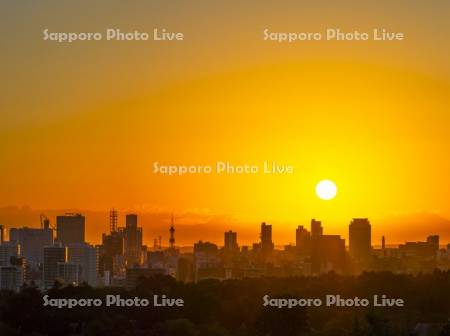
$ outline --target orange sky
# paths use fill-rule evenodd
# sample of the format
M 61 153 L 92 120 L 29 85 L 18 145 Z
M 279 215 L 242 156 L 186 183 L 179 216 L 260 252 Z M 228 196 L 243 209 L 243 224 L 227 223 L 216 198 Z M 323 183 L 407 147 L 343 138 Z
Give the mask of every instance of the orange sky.
M 113 206 L 125 209 L 144 211 L 170 211 L 232 217 L 241 223 L 303 223 L 313 217 L 324 219 L 332 232 L 345 232 L 350 218 L 359 216 L 375 219 L 424 211 L 450 217 L 448 194 L 450 186 L 449 132 L 449 25 L 445 15 L 450 6 L 443 2 L 429 5 L 410 2 L 361 4 L 352 1 L 338 7 L 330 1 L 293 4 L 287 1 L 273 5 L 269 1 L 221 4 L 181 2 L 170 4 L 160 1 L 93 5 L 88 2 L 66 3 L 48 1 L 41 4 L 2 5 L 9 15 L 0 25 L 12 34 L 2 43 L 1 63 L 7 64 L 6 79 L 2 83 L 0 138 L 0 205 L 29 205 L 34 208 L 106 210 Z M 186 33 L 186 42 L 98 42 L 63 45 L 42 41 L 42 30 L 46 28 L 55 31 L 99 31 L 111 26 L 146 31 L 161 27 Z M 277 31 L 317 31 L 329 27 L 340 27 L 345 30 L 369 30 L 377 26 L 404 32 L 408 39 L 400 42 L 305 42 L 290 44 L 262 41 L 262 32 L 265 27 Z M 151 173 L 153 161 L 170 164 L 214 164 L 217 160 L 261 165 L 264 160 L 295 166 L 293 175 L 229 175 L 160 176 Z M 324 177 L 336 181 L 338 196 L 332 201 L 320 201 L 314 193 L 315 184 Z

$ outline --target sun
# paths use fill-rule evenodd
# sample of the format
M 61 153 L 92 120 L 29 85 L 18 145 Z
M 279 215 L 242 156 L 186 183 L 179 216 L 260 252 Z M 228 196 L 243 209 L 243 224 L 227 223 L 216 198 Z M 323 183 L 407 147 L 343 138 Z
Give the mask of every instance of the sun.
M 336 196 L 337 190 L 336 184 L 333 181 L 329 180 L 321 180 L 316 186 L 316 193 L 319 198 L 323 200 L 330 200 L 334 198 Z

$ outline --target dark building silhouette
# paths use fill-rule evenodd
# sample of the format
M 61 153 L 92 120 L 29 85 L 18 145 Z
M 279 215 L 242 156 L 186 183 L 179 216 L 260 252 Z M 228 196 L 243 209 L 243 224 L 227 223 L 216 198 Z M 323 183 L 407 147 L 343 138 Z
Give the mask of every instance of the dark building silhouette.
M 81 267 L 79 264 L 70 262 L 58 262 L 57 265 L 57 279 L 61 284 L 66 285 L 77 285 L 81 283 Z
M 58 263 L 63 263 L 67 262 L 67 248 L 63 246 L 59 245 L 49 246 L 44 247 L 44 252 L 43 275 L 43 284 L 45 289 L 50 289 L 54 284 L 54 283 L 58 276 Z
M 20 272 L 19 272 L 17 267 L 13 266 L 1 266 L 0 269 L 0 289 L 3 290 L 9 290 L 18 292 L 23 284 L 23 277 Z
M 260 240 L 261 238 L 261 251 L 264 258 L 270 257 L 274 249 L 274 244 L 272 240 L 272 225 L 269 225 L 264 222 L 261 225 Z
M 321 236 L 323 233 L 323 229 L 321 223 L 321 221 L 318 221 L 314 219 L 312 219 L 311 222 L 311 236 L 314 237 Z
M 201 279 L 210 278 L 216 278 L 220 279 L 225 277 L 225 273 L 219 253 L 218 246 L 212 243 L 199 241 L 199 242 L 194 244 L 194 265 L 195 279 L 196 281 Z
M 43 263 L 43 247 L 53 245 L 53 230 L 48 227 L 36 228 L 32 228 L 25 227 L 21 228 L 11 228 L 9 232 L 10 241 L 15 242 L 20 245 L 21 249 L 21 255 L 27 259 L 28 266 L 33 269 L 38 267 L 38 265 Z
M 427 237 L 427 242 L 433 249 L 435 253 L 437 253 L 439 249 L 439 235 L 432 235 Z
M 344 271 L 345 267 L 346 254 L 345 247 L 345 240 L 341 239 L 339 235 L 323 235 L 323 228 L 320 221 L 312 219 L 311 224 L 311 270 L 315 275 L 333 270 L 339 272 Z
M 127 268 L 126 271 L 126 281 L 125 285 L 127 289 L 135 288 L 140 278 L 149 278 L 156 275 L 164 275 L 166 270 L 162 269 L 142 268 L 137 268 L 133 267 L 131 268 Z
M 327 272 L 333 270 L 339 272 L 343 272 L 345 268 L 345 256 L 346 252 L 345 247 L 345 240 L 338 235 L 322 235 L 318 240 L 319 245 L 318 248 L 318 261 L 320 265 L 320 272 L 322 273 Z
M 296 230 L 296 249 L 299 254 L 303 256 L 309 255 L 311 251 L 311 234 L 302 226 L 298 226 Z
M 56 216 L 57 226 L 57 241 L 65 245 L 73 243 L 85 243 L 85 217 L 80 214 L 73 214 L 69 213 L 62 216 Z
M 365 261 L 369 260 L 372 252 L 371 241 L 371 226 L 369 220 L 366 218 L 353 218 L 349 226 L 349 252 L 352 257 L 358 260 Z
M 407 242 L 404 244 L 399 245 L 399 251 L 403 257 L 426 258 L 433 259 L 435 258 L 439 249 L 439 236 L 435 235 L 427 237 L 427 242 Z
M 239 251 L 239 247 L 237 241 L 237 232 L 234 232 L 230 230 L 224 233 L 224 250 L 229 252 L 234 251 Z
M 85 282 L 92 286 L 96 286 L 98 279 L 98 272 L 99 252 L 97 248 L 89 244 L 85 243 L 78 244 L 70 244 L 67 248 L 67 257 L 68 263 L 73 263 L 79 265 L 80 269 L 79 274 L 79 282 Z
M 124 238 L 122 232 L 118 230 L 118 213 L 114 208 L 110 210 L 110 234 L 102 233 L 102 244 L 99 248 L 99 273 L 103 276 L 106 272 L 111 276 L 117 272 L 119 267 L 119 262 L 124 253 Z
M 124 244 L 123 235 L 119 232 L 116 231 L 109 234 L 103 234 L 102 239 L 102 244 L 100 248 L 99 255 L 99 273 L 102 274 L 106 271 L 109 271 L 112 275 L 117 271 L 115 266 L 117 263 L 115 262 L 118 257 L 123 256 Z
M 140 264 L 141 259 L 142 243 L 142 228 L 137 226 L 138 218 L 136 214 L 126 214 L 126 225 L 123 230 L 124 240 L 124 251 L 126 262 L 128 266 Z
M 321 267 L 322 259 L 320 247 L 321 247 L 321 238 L 323 234 L 323 229 L 320 221 L 312 219 L 310 224 L 311 230 L 311 269 L 313 273 L 317 274 L 321 272 Z

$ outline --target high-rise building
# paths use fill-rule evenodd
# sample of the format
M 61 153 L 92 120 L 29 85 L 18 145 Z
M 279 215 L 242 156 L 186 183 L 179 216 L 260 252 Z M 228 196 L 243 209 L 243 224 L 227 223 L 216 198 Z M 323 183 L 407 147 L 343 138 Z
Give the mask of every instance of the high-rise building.
M 261 251 L 263 255 L 263 256 L 267 257 L 271 254 L 274 249 L 274 244 L 272 240 L 272 226 L 267 224 L 264 221 L 261 225 L 261 231 L 260 235 L 261 241 Z
M 80 277 L 81 271 L 81 267 L 78 263 L 64 262 L 58 262 L 57 265 L 57 275 L 56 279 L 62 283 L 62 284 L 69 285 L 69 284 L 76 285 L 80 284 L 82 282 Z
M 5 230 L 4 226 L 2 225 L 0 225 L 0 244 L 4 244 L 3 243 L 5 240 L 4 234 Z
M 223 277 L 224 273 L 224 269 L 222 266 L 221 258 L 220 258 L 217 245 L 209 242 L 204 242 L 200 241 L 194 244 L 194 274 L 195 280 L 199 280 L 203 278 L 219 278 Z
M 302 226 L 298 226 L 296 230 L 296 246 L 297 252 L 301 255 L 305 256 L 310 254 L 311 246 L 311 236 L 309 232 Z
M 68 253 L 68 262 L 70 263 L 79 265 L 80 270 L 78 282 L 85 282 L 92 286 L 97 286 L 98 278 L 98 266 L 99 258 L 98 249 L 93 246 L 86 243 L 80 243 L 76 244 L 71 244 L 67 247 Z
M 323 235 L 323 229 L 321 223 L 321 221 L 318 221 L 314 219 L 312 219 L 311 222 L 311 236 L 314 237 Z
M 194 257 L 196 261 L 196 265 L 199 266 L 206 267 L 212 265 L 217 265 L 220 261 L 218 253 L 218 249 L 217 245 L 209 242 L 204 242 L 200 241 L 194 244 Z
M 237 241 L 237 232 L 234 232 L 230 230 L 230 231 L 224 233 L 224 247 L 225 251 L 229 251 L 230 252 L 235 251 L 239 251 L 239 247 Z
M 21 253 L 20 245 L 15 242 L 5 242 L 2 244 L 0 244 L 0 266 L 10 266 L 11 264 L 11 258 L 14 257 L 18 257 L 22 254 Z
M 85 243 L 85 217 L 80 214 L 73 214 L 69 213 L 62 216 L 57 216 L 57 241 L 65 245 L 76 243 Z
M 102 244 L 99 253 L 99 273 L 102 274 L 106 271 L 113 275 L 118 273 L 120 266 L 124 253 L 124 239 L 122 231 L 114 231 L 108 235 L 103 233 L 102 240 Z
M 38 228 L 32 228 L 24 227 L 22 228 L 11 228 L 9 231 L 10 241 L 15 243 L 20 244 L 21 251 L 21 255 L 27 259 L 27 265 L 32 269 L 38 268 L 38 265 L 43 263 L 43 247 L 53 245 L 53 230 L 48 227 Z
M 141 264 L 142 239 L 142 228 L 137 226 L 138 218 L 136 214 L 126 214 L 126 225 L 123 230 L 124 238 L 124 251 L 126 262 L 129 267 L 132 266 Z
M 354 258 L 358 260 L 363 260 L 367 261 L 370 257 L 372 252 L 371 241 L 371 226 L 369 220 L 366 218 L 353 218 L 349 226 L 349 249 L 350 255 Z
M 323 229 L 321 221 L 318 221 L 312 218 L 311 223 L 310 250 L 311 262 L 311 271 L 315 274 L 331 271 L 343 272 L 346 268 L 346 259 L 345 240 L 337 235 L 327 235 L 323 234 Z
M 0 266 L 0 289 L 5 290 L 19 291 L 24 282 L 23 272 L 22 268 L 17 267 L 13 266 Z
M 322 270 L 322 266 L 323 260 L 321 250 L 321 239 L 323 235 L 323 229 L 321 221 L 315 220 L 317 219 L 312 219 L 310 224 L 311 228 L 311 269 L 313 273 L 319 274 Z
M 19 257 L 20 253 L 20 246 L 14 243 L 7 242 L 0 245 L 0 289 L 4 289 L 9 290 L 18 291 L 25 282 L 26 266 L 26 258 Z
M 433 249 L 435 253 L 437 253 L 439 249 L 439 235 L 432 235 L 427 237 L 427 242 Z
M 322 235 L 319 240 L 319 251 L 318 258 L 320 266 L 320 272 L 322 273 L 327 272 L 332 270 L 337 271 L 344 271 L 345 265 L 345 240 L 338 235 Z
M 44 289 L 48 289 L 53 287 L 55 281 L 58 277 L 58 263 L 63 263 L 67 262 L 67 247 L 59 245 L 55 245 L 53 246 L 48 246 L 44 247 L 44 252 L 43 275 L 43 285 Z

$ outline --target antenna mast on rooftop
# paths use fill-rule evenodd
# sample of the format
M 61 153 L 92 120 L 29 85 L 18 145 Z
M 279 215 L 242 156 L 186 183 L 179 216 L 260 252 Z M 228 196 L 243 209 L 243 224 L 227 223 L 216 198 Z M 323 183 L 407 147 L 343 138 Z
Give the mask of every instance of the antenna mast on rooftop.
M 170 236 L 169 243 L 170 247 L 172 250 L 175 246 L 175 239 L 174 235 L 175 231 L 174 224 L 174 218 L 172 213 L 171 220 L 170 232 Z

